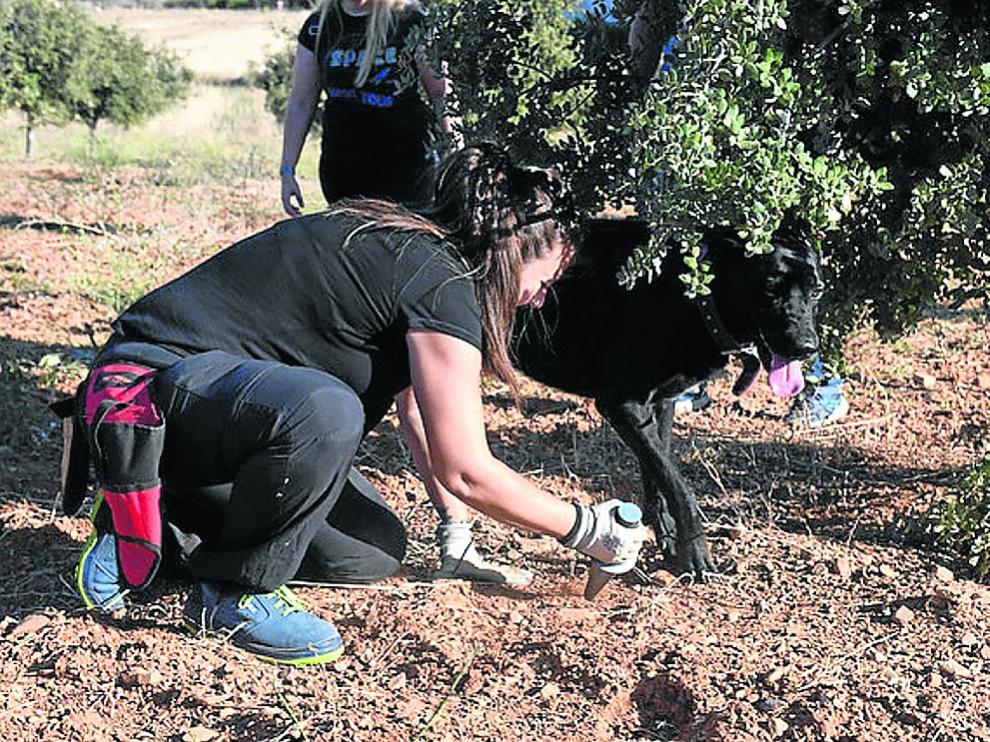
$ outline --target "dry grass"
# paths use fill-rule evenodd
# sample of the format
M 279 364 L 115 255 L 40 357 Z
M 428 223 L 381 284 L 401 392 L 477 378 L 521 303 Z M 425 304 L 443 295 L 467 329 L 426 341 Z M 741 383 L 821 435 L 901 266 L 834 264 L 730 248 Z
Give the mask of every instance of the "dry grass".
M 309 11 L 244 11 L 185 9 L 158 10 L 114 8 L 94 12 L 94 17 L 104 25 L 116 24 L 154 44 L 162 43 L 176 52 L 200 79 L 221 82 L 236 80 L 246 75 L 252 63 L 258 64 L 282 45 L 286 28 L 295 34 Z

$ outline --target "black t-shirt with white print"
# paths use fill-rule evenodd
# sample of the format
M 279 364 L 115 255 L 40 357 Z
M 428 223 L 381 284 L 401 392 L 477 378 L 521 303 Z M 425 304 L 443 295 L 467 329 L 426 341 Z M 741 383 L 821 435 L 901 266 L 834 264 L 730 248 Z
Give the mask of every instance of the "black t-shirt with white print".
M 388 37 L 383 53 L 377 59 L 364 85 L 357 87 L 355 83 L 364 55 L 367 16 L 352 16 L 342 11 L 330 10 L 324 22 L 322 42 L 316 45 L 321 12 L 314 12 L 307 18 L 298 35 L 298 43 L 316 54 L 325 95 L 323 123 L 324 149 L 337 150 L 364 146 L 377 152 L 392 151 L 425 150 L 429 140 L 430 114 L 418 91 L 413 31 L 422 27 L 424 18 L 423 10 L 412 8 L 400 13 L 395 27 Z
M 348 384 L 361 399 L 369 416 L 386 410 L 393 396 L 411 383 L 405 334 L 411 328 L 429 329 L 456 337 L 482 349 L 480 313 L 473 280 L 464 276 L 466 269 L 439 240 L 427 235 L 370 229 L 363 221 L 351 216 L 312 214 L 279 223 L 224 250 L 193 269 L 138 300 L 113 323 L 117 341 L 130 340 L 162 345 L 184 355 L 219 350 L 247 358 L 271 360 L 324 370 Z

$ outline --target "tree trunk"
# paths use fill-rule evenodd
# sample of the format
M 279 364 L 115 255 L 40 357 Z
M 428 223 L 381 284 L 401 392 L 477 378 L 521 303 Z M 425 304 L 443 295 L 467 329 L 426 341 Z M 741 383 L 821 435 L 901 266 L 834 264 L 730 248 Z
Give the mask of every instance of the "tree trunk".
M 30 159 L 32 157 L 33 149 L 34 130 L 32 118 L 28 114 L 25 130 L 25 151 L 26 157 Z

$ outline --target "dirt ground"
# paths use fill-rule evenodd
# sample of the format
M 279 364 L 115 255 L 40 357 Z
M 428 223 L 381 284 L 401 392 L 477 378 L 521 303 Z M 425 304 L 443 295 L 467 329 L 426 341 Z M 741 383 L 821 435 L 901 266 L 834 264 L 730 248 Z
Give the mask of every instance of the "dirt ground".
M 851 415 L 819 433 L 794 431 L 782 420 L 788 406 L 761 388 L 736 401 L 725 379 L 711 386 L 715 404 L 703 413 L 678 417 L 676 448 L 701 499 L 720 577 L 702 585 L 674 578 L 648 546 L 641 575 L 613 581 L 593 604 L 581 598 L 587 563 L 551 541 L 480 520 L 482 547 L 538 573 L 525 590 L 430 582 L 435 519 L 390 417 L 371 434 L 360 452 L 360 465 L 407 524 L 412 542 L 403 574 L 369 588 L 302 587 L 298 591 L 316 613 L 336 621 L 349 648 L 341 662 L 319 669 L 278 669 L 221 643 L 185 636 L 178 621 L 188 584 L 176 575 L 138 596 L 126 618 L 103 617 L 84 611 L 71 588 L 71 571 L 89 528 L 84 517 L 64 517 L 56 507 L 59 434 L 43 405 L 78 379 L 92 343 L 102 341 L 116 305 L 278 217 L 273 183 L 246 183 L 180 191 L 139 172 L 86 173 L 65 166 L 12 164 L 0 176 L 0 704 L 0 738 L 7 740 L 503 740 L 990 740 L 990 588 L 967 579 L 965 568 L 920 544 L 917 524 L 981 451 L 990 421 L 990 393 L 985 376 L 990 345 L 986 315 L 976 308 L 927 320 L 916 333 L 890 346 L 862 333 L 849 341 Z M 485 406 L 492 447 L 499 457 L 559 496 L 584 502 L 637 495 L 639 484 L 633 459 L 588 402 L 527 383 L 525 415 L 515 410 L 501 388 L 489 388 Z

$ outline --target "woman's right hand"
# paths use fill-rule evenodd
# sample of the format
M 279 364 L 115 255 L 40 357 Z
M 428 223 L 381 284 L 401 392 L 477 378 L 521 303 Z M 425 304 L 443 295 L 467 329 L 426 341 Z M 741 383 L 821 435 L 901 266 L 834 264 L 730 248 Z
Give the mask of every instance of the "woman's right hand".
M 301 190 L 294 174 L 286 173 L 281 176 L 281 197 L 284 210 L 289 216 L 294 217 L 301 215 L 304 202 L 302 195 Z
M 590 506 L 577 505 L 577 519 L 571 532 L 561 539 L 561 543 L 591 557 L 602 565 L 612 567 L 609 571 L 615 574 L 621 574 L 632 570 L 636 563 L 641 547 L 648 536 L 647 528 L 640 523 L 628 527 L 616 517 L 617 510 L 623 503 L 619 500 L 613 499 L 608 501 Z

